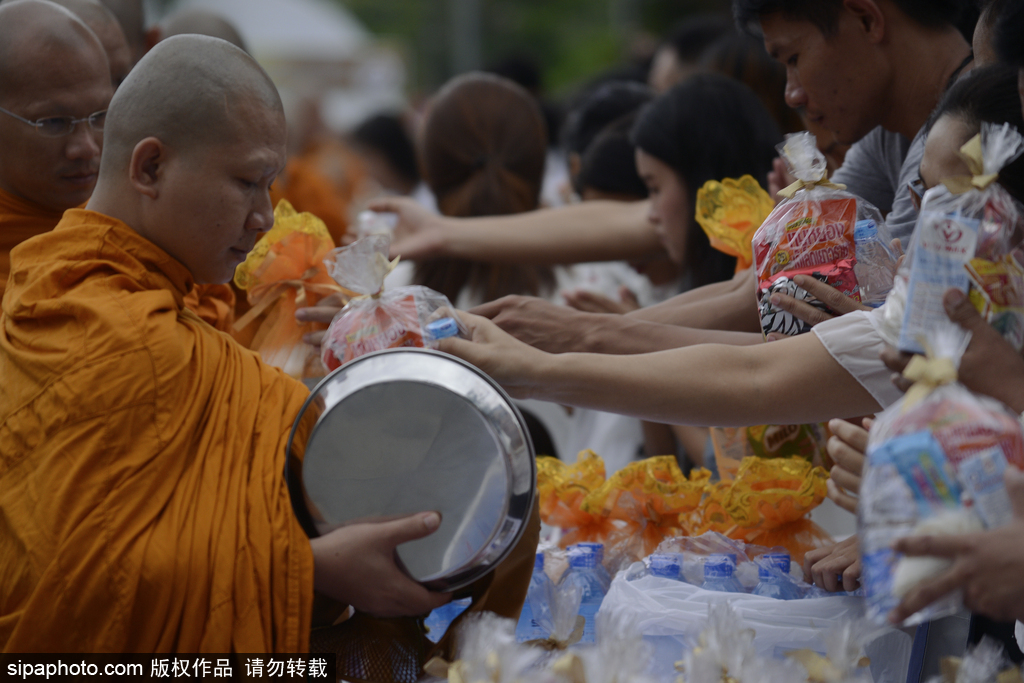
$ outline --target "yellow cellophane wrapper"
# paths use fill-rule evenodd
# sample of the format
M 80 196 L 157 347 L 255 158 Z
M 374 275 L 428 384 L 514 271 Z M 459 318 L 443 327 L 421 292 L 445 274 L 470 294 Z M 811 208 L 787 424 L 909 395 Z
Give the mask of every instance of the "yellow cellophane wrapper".
M 785 546 L 794 558 L 801 562 L 805 553 L 832 539 L 805 516 L 823 501 L 826 495 L 827 472 L 800 457 L 782 458 L 764 458 L 750 457 L 743 461 L 733 481 L 710 485 L 698 514 L 690 515 L 690 535 L 698 535 L 707 531 L 716 531 L 734 539 L 769 547 Z
M 614 525 L 607 519 L 582 510 L 582 504 L 587 495 L 605 484 L 605 468 L 603 460 L 590 449 L 579 452 L 575 465 L 569 465 L 553 457 L 537 457 L 537 487 L 541 518 L 547 524 L 565 530 L 561 543 L 563 547 L 577 542 L 602 541 Z
M 696 219 L 704 230 L 714 248 L 737 258 L 737 272 L 752 266 L 752 236 L 772 211 L 775 205 L 771 198 L 752 176 L 745 175 L 738 179 L 727 178 L 721 181 L 710 180 L 698 191 L 696 199 Z
M 814 465 L 819 465 L 830 471 L 832 463 L 827 451 L 826 445 L 831 434 L 825 423 L 799 425 L 764 425 L 733 428 L 711 428 L 710 433 L 715 455 L 717 468 L 722 481 L 731 481 L 736 475 L 743 460 L 748 457 L 771 458 L 801 457 Z
M 296 308 L 314 305 L 323 297 L 340 290 L 328 273 L 323 261 L 335 246 L 323 221 L 309 213 L 299 213 L 284 199 L 276 206 L 274 227 L 260 239 L 245 261 L 236 269 L 234 281 L 239 288 L 247 291 L 251 310 L 234 324 L 238 331 L 249 325 L 259 325 L 250 345 L 267 363 L 283 369 L 290 375 L 297 378 L 317 377 L 326 374 L 314 349 L 302 340 L 303 334 L 325 329 L 325 325 L 312 323 L 300 324 L 295 319 Z
M 604 540 L 606 546 L 618 546 L 623 543 L 631 547 L 625 550 L 636 557 L 642 557 L 651 553 L 665 538 L 683 533 L 679 515 L 697 509 L 711 473 L 702 469 L 693 471 L 691 478 L 687 478 L 679 468 L 674 456 L 658 456 L 631 463 L 608 479 L 602 486 L 589 494 L 582 502 L 582 510 L 602 518 L 618 522 Z

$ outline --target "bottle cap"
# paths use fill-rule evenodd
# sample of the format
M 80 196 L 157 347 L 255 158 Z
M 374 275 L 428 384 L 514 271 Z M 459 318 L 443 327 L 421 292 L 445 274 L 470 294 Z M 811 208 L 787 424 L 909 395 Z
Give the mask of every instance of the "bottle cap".
M 789 575 L 791 562 L 790 557 L 788 553 L 765 553 L 760 558 L 758 565 L 758 573 L 760 579 L 765 580 L 773 578 L 778 575 L 771 571 L 773 569 L 784 575 Z
M 459 330 L 457 322 L 451 316 L 434 321 L 427 324 L 425 328 L 428 337 L 433 340 L 438 340 L 459 335 Z
M 599 562 L 603 561 L 604 553 L 604 544 L 597 542 L 579 542 L 575 547 L 588 550 L 596 554 Z
M 583 569 L 596 568 L 598 563 L 596 555 L 588 549 L 584 549 L 577 547 L 573 547 L 569 549 L 568 558 L 570 568 L 577 569 Z
M 858 242 L 866 241 L 877 237 L 877 226 L 874 220 L 870 219 L 866 219 L 857 222 L 855 225 L 855 241 Z
M 704 575 L 705 579 L 714 578 L 732 578 L 735 567 L 735 561 L 732 556 L 725 554 L 712 554 L 706 560 L 704 566 Z
M 544 568 L 544 552 L 537 552 L 535 558 L 535 562 L 534 566 L 535 570 Z
M 682 563 L 680 554 L 661 554 L 659 555 L 651 555 L 649 559 L 650 564 L 649 569 L 651 575 L 665 578 L 678 579 L 680 575 L 680 571 Z

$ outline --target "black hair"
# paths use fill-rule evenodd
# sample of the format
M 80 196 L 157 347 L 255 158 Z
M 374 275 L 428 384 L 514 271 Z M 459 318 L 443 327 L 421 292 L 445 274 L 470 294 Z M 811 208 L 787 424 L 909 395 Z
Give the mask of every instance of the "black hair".
M 415 148 L 400 118 L 394 115 L 380 114 L 371 117 L 358 126 L 351 134 L 352 141 L 382 154 L 397 173 L 414 185 L 420 181 L 420 175 Z
M 789 106 L 785 100 L 786 70 L 784 66 L 769 56 L 762 41 L 747 34 L 731 33 L 723 36 L 704 51 L 699 63 L 702 69 L 723 74 L 749 86 L 761 100 L 783 133 L 794 133 L 804 130 L 804 125 L 797 111 Z
M 1018 70 L 1006 65 L 998 64 L 970 71 L 956 82 L 945 94 L 925 125 L 928 132 L 943 115 L 956 117 L 975 130 L 980 130 L 982 122 L 997 124 L 1008 123 L 1024 134 L 1024 117 L 1018 91 Z M 999 183 L 1013 196 L 1024 203 L 1024 157 L 1019 157 L 999 172 Z
M 636 112 L 625 116 L 611 124 L 602 131 L 588 148 L 583 156 L 578 181 L 580 189 L 590 188 L 601 192 L 644 199 L 648 196 L 647 186 L 638 174 L 635 163 L 635 147 L 630 138 L 630 131 L 636 119 Z
M 727 16 L 715 14 L 704 14 L 688 18 L 675 25 L 667 34 L 663 44 L 671 47 L 681 62 L 696 63 L 707 48 L 723 36 L 735 32 L 734 27 Z
M 996 51 L 1001 61 L 1019 68 L 1024 68 L 1024 3 L 1020 0 L 1009 0 L 1001 3 L 998 22 L 995 23 L 996 29 L 995 41 L 996 45 Z
M 767 187 L 767 176 L 777 155 L 776 148 L 782 137 L 773 119 L 757 97 L 747 86 L 717 74 L 699 74 L 674 87 L 642 110 L 632 131 L 632 138 L 636 146 L 673 169 L 684 183 L 690 200 L 690 206 L 695 206 L 696 193 L 708 181 L 752 175 L 763 187 Z M 687 265 L 696 286 L 730 278 L 735 269 L 735 259 L 712 248 L 704 232 L 690 215 L 687 248 Z
M 733 13 L 737 25 L 741 30 L 758 33 L 761 18 L 778 12 L 788 19 L 812 21 L 827 37 L 836 31 L 842 0 L 733 0 Z M 894 4 L 912 20 L 925 27 L 938 27 L 950 25 L 960 28 L 964 19 L 973 9 L 970 0 L 891 0 Z
M 602 84 L 585 96 L 579 104 L 570 111 L 561 136 L 563 147 L 569 152 L 583 155 L 599 133 L 611 123 L 653 101 L 655 97 L 655 92 L 643 83 L 619 81 Z

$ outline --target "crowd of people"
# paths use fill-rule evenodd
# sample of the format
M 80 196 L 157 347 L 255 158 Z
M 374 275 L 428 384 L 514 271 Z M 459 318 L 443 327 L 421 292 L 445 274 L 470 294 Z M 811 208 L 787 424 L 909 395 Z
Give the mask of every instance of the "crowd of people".
M 444 294 L 462 311 L 471 338 L 443 340 L 440 348 L 483 369 L 520 402 L 539 453 L 570 459 L 585 447 L 599 451 L 613 471 L 640 457 L 674 453 L 685 467 L 715 467 L 710 427 L 829 422 L 830 499 L 855 515 L 871 417 L 897 401 L 907 387 L 898 377 L 910 359 L 889 347 L 876 311 L 805 275 L 795 281 L 829 310 L 777 293 L 771 303 L 812 325 L 812 334 L 763 336 L 752 269 L 714 247 L 694 216 L 698 192 L 707 182 L 751 175 L 773 198 L 792 181 L 776 149 L 788 133 L 811 130 L 836 182 L 877 207 L 901 249 L 913 239 L 922 192 L 968 170 L 958 150 L 988 123 L 1024 128 L 1024 2 L 1015 0 L 780 0 L 732 0 L 732 15 L 691 18 L 672 31 L 646 62 L 600 74 L 569 104 L 562 123 L 515 64 L 452 78 L 417 112 L 382 112 L 340 137 L 326 130 L 312 105 L 287 117 L 277 89 L 231 25 L 216 15 L 188 11 L 146 27 L 141 0 L 2 0 L 0 12 L 0 647 L 9 652 L 71 651 L 301 652 L 313 642 L 373 636 L 378 649 L 402 642 L 422 660 L 428 648 L 414 620 L 451 599 L 410 580 L 395 561 L 395 547 L 438 529 L 434 511 L 388 522 L 353 524 L 309 540 L 294 517 L 284 477 L 285 442 L 309 389 L 252 351 L 252 329 L 235 325 L 251 304 L 231 281 L 236 268 L 274 221 L 274 207 L 281 198 L 321 218 L 338 246 L 355 238 L 355 214 L 364 207 L 397 216 L 392 252 L 404 260 L 387 285 L 420 284 Z M 899 552 L 951 558 L 952 568 L 910 592 L 892 617 L 897 622 L 959 587 L 970 610 L 997 621 L 1024 620 L 1024 474 L 1006 476 L 1016 520 L 998 531 L 901 540 Z M 958 371 L 963 385 L 1024 412 L 1024 360 L 957 291 L 944 299 L 949 318 L 973 334 Z M 857 589 L 861 570 L 857 536 L 807 554 L 806 577 L 827 591 Z M 529 562 L 507 567 L 469 589 L 476 609 L 516 616 L 533 570 Z M 297 311 L 300 322 L 330 323 L 345 303 L 339 294 Z M 1024 203 L 1023 157 L 1002 169 L 996 182 Z M 536 547 L 539 526 L 535 514 L 521 547 Z M 451 640 L 444 638 L 432 651 L 450 656 Z

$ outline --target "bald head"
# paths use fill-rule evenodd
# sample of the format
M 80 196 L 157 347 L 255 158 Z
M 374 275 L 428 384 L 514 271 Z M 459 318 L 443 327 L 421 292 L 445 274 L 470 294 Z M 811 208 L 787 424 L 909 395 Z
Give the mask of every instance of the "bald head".
M 64 8 L 43 0 L 14 0 L 0 4 L 0 106 L 27 121 L 53 117 L 83 118 L 107 108 L 112 92 L 109 67 L 105 52 L 97 36 L 76 16 Z M 0 116 L 0 188 L 51 209 L 62 211 L 84 202 L 91 193 L 98 165 L 102 135 L 85 122 L 78 123 L 70 133 L 57 137 L 45 137 L 28 124 L 4 113 Z
M 261 233 L 274 224 L 269 187 L 286 162 L 286 127 L 281 99 L 269 77 L 248 54 L 223 40 L 197 35 L 179 35 L 160 42 L 136 65 L 112 100 L 108 112 L 100 178 L 87 208 L 118 218 L 186 266 L 198 283 L 227 282 Z
M 243 50 L 248 51 L 242 36 L 231 23 L 221 16 L 211 12 L 197 9 L 190 10 L 186 9 L 170 16 L 161 23 L 161 33 L 164 38 L 187 34 L 194 34 L 218 38 L 226 41 Z
M 108 8 L 116 18 L 121 27 L 132 53 L 132 64 L 137 63 L 146 52 L 146 32 L 144 15 L 143 0 L 101 0 L 104 6 Z
M 134 64 L 134 60 L 124 32 L 114 14 L 98 0 L 49 0 L 72 12 L 82 20 L 99 39 L 106 53 L 110 67 L 112 84 L 115 89 L 121 84 Z
M 223 40 L 199 35 L 180 35 L 160 41 L 136 66 L 112 99 L 107 118 L 103 162 L 104 172 L 120 173 L 126 168 L 135 145 L 145 137 L 156 137 L 171 148 L 184 149 L 221 140 L 237 126 L 240 112 L 251 107 L 284 113 L 277 89 L 265 71 L 245 52 Z

